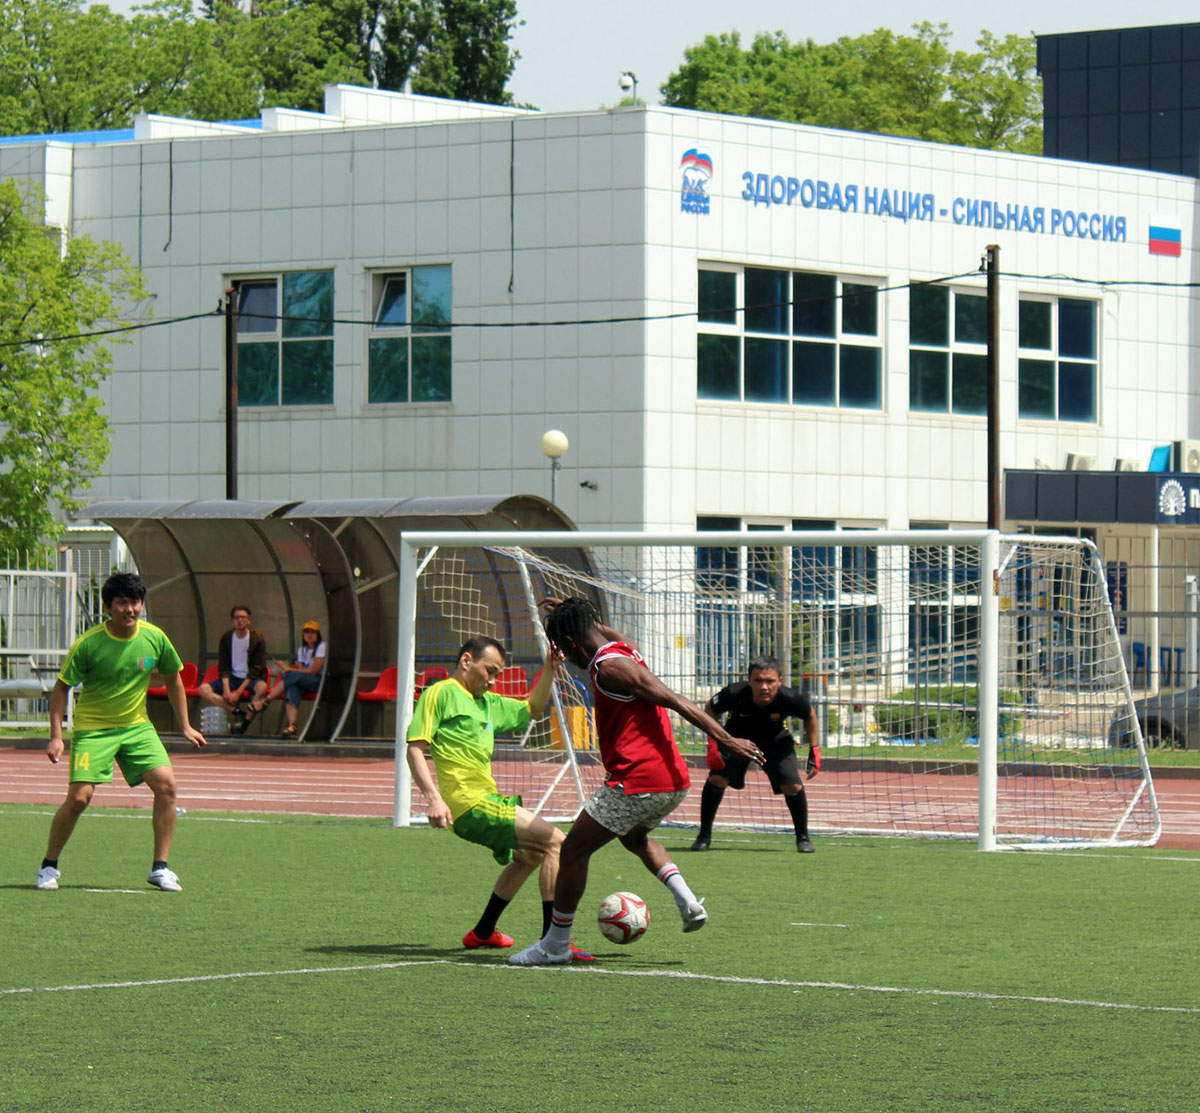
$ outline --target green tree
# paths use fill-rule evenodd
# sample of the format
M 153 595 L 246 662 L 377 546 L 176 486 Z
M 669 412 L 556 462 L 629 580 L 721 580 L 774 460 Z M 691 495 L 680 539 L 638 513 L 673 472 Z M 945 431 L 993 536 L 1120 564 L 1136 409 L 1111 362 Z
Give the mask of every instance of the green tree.
M 414 93 L 496 104 L 510 104 L 512 99 L 506 87 L 520 55 L 509 47 L 517 15 L 516 0 L 293 0 L 296 5 L 319 9 L 328 21 L 336 41 L 351 48 L 370 81 L 379 88 L 400 92 L 409 84 Z
M 736 32 L 710 37 L 685 52 L 685 62 L 660 89 L 667 105 L 918 138 L 961 145 L 1035 153 L 1041 150 L 1041 83 L 1036 74 L 1034 39 L 1013 35 L 1000 39 L 985 31 L 977 42 L 978 52 L 951 51 L 947 26 L 920 22 L 912 35 L 898 35 L 886 29 L 824 45 L 791 41 L 781 32 L 758 35 L 746 50 Z
M 85 6 L 84 0 L 5 0 L 0 6 L 0 134 L 25 134 L 125 127 L 141 112 L 209 119 L 241 119 L 273 106 L 321 111 L 325 84 L 348 83 L 402 91 L 410 83 L 415 92 L 493 103 L 512 103 L 505 87 L 519 56 L 509 46 L 516 15 L 516 0 L 255 0 L 246 6 L 233 0 L 204 0 L 198 10 L 190 0 L 154 0 L 125 17 L 101 5 Z
M 412 91 L 416 93 L 491 104 L 510 104 L 513 98 L 506 88 L 519 55 L 508 47 L 516 17 L 516 0 L 438 0 L 427 5 L 417 29 L 423 38 L 422 49 L 411 74 Z
M 111 356 L 106 342 L 78 334 L 100 329 L 119 318 L 122 308 L 146 296 L 139 272 L 126 261 L 116 246 L 78 235 L 61 247 L 60 235 L 34 215 L 36 200 L 24 197 L 13 181 L 0 182 L 0 549 L 34 549 L 62 533 L 61 515 L 82 505 L 81 496 L 108 456 L 108 426 L 97 390 L 109 371 Z

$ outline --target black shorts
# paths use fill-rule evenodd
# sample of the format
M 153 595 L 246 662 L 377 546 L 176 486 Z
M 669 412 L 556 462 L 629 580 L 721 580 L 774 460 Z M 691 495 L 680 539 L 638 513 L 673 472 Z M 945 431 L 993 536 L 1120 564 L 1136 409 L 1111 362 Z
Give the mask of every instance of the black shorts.
M 783 731 L 768 743 L 761 745 L 765 758 L 762 768 L 767 776 L 774 794 L 782 794 L 784 785 L 802 784 L 800 768 L 795 748 L 795 739 L 789 732 Z M 728 781 L 731 788 L 739 790 L 744 789 L 746 774 L 752 763 L 747 759 L 722 751 L 710 739 L 707 765 L 710 770 Z

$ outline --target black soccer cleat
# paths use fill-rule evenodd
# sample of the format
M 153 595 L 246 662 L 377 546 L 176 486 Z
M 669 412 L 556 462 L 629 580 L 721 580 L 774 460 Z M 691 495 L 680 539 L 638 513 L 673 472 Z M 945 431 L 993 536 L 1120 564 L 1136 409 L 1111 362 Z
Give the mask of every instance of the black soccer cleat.
M 815 848 L 807 836 L 801 836 L 796 839 L 796 846 L 797 852 L 802 853 L 810 854 L 815 852 Z
M 690 848 L 691 851 L 709 851 L 711 843 L 711 836 L 701 832 L 696 838 Z

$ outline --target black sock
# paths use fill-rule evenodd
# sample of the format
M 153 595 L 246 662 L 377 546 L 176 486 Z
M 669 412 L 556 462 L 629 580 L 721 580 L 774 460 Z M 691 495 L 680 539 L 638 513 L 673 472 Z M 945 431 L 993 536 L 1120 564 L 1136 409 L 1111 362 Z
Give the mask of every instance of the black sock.
M 714 820 L 723 798 L 725 788 L 714 784 L 711 780 L 706 780 L 702 790 L 700 813 L 700 835 L 710 837 Z
M 155 860 L 152 865 L 152 872 L 156 870 L 169 868 L 166 860 Z
M 542 903 L 543 921 L 542 928 L 542 939 L 546 936 L 550 928 L 553 905 L 553 900 L 544 900 Z
M 474 930 L 477 937 L 481 939 L 487 939 L 495 931 L 497 923 L 501 915 L 510 902 L 493 893 L 490 897 L 484 912 Z
M 784 796 L 792 818 L 797 839 L 808 839 L 807 818 L 807 800 L 805 792 L 802 788 L 794 794 Z
M 51 868 L 58 868 L 58 859 L 52 859 L 44 858 L 42 864 L 42 868 L 50 867 Z

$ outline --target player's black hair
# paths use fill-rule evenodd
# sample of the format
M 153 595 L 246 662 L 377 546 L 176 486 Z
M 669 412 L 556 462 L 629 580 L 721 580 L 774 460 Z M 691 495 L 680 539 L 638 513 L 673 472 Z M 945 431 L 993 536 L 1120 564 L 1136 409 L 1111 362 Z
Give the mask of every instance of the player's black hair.
M 119 572 L 111 574 L 101 587 L 101 598 L 104 606 L 109 608 L 115 599 L 120 598 L 132 599 L 144 601 L 147 594 L 147 587 L 139 575 L 129 572 Z
M 578 644 L 589 629 L 602 623 L 600 612 L 591 601 L 582 597 L 570 597 L 561 601 L 543 620 L 545 631 L 550 641 L 561 648 L 571 644 Z
M 772 670 L 781 675 L 782 673 L 779 661 L 775 656 L 768 654 L 763 654 L 753 658 L 749 664 L 747 672 L 747 678 L 756 670 Z
M 230 613 L 231 619 L 239 611 L 245 611 L 248 617 L 252 617 L 252 612 L 251 607 L 239 604 L 232 607 Z
M 469 652 L 473 659 L 478 659 L 487 647 L 495 648 L 499 653 L 502 661 L 506 660 L 507 652 L 502 644 L 497 640 L 485 635 L 474 635 L 461 646 L 454 661 L 461 661 L 462 656 Z

